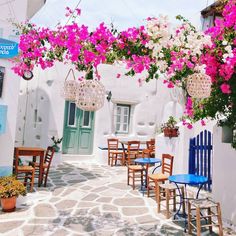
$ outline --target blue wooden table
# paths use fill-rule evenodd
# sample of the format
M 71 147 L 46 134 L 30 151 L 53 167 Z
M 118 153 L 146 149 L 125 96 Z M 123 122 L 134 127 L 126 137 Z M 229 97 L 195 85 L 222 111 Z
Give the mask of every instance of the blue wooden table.
M 143 187 L 147 188 L 147 180 L 148 170 L 150 165 L 153 165 L 158 163 L 159 165 L 156 166 L 152 172 L 153 174 L 157 168 L 161 166 L 162 160 L 159 158 L 138 158 L 133 161 L 137 164 L 138 164 L 142 165 L 145 172 L 145 179 L 143 184 L 142 182 L 142 189 L 144 189 Z
M 175 220 L 176 216 L 178 216 L 183 216 L 185 219 L 185 231 L 186 229 L 187 222 L 186 220 L 187 216 L 186 212 L 182 212 L 184 213 L 181 215 L 180 212 L 181 209 L 183 204 L 185 204 L 185 200 L 190 199 L 187 197 L 186 186 L 187 185 L 191 185 L 198 186 L 198 190 L 196 195 L 196 199 L 198 198 L 200 190 L 201 190 L 202 186 L 208 182 L 208 178 L 204 176 L 191 174 L 176 174 L 178 175 L 173 175 L 169 176 L 169 181 L 175 183 L 179 193 L 180 199 L 180 203 L 178 211 L 175 213 L 174 218 Z M 181 185 L 179 184 L 184 185 L 184 188 L 185 196 L 182 196 L 179 185 Z

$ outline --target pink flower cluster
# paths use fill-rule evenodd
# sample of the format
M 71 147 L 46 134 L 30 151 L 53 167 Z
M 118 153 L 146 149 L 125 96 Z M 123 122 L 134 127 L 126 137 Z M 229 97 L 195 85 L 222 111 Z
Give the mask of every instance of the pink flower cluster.
M 206 32 L 207 34 L 211 35 L 212 39 L 214 43 L 212 47 L 206 48 L 206 52 L 202 56 L 201 60 L 206 66 L 206 73 L 211 77 L 212 81 L 218 84 L 220 89 L 221 89 L 222 93 L 227 94 L 231 94 L 233 88 L 231 88 L 230 81 L 235 75 L 236 57 L 236 0 L 229 0 L 229 1 L 224 8 L 222 15 L 223 15 L 223 19 L 217 19 L 214 27 L 209 28 Z

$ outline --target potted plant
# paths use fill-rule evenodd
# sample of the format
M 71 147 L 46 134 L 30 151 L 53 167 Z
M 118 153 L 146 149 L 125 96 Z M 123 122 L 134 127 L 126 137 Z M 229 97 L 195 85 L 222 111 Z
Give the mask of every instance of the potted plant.
M 178 137 L 179 133 L 179 129 L 177 125 L 176 127 L 177 122 L 173 116 L 170 116 L 167 122 L 163 124 L 162 123 L 161 130 L 164 134 L 165 137 Z
M 54 144 L 53 145 L 52 147 L 54 148 L 55 152 L 59 152 L 60 148 L 58 145 L 59 144 L 62 142 L 63 138 L 64 137 L 60 138 L 55 138 L 55 136 L 52 136 L 51 140 L 52 140 Z
M 25 196 L 26 194 L 26 187 L 18 180 L 13 176 L 8 176 L 4 177 L 0 177 L 0 197 L 1 201 L 2 211 L 7 212 L 11 212 L 15 210 L 16 200 L 16 198 L 20 195 Z

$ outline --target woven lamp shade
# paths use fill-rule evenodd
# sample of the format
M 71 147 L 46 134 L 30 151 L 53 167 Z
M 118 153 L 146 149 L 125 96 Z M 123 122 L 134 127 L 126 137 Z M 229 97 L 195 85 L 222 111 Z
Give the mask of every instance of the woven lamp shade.
M 73 80 L 67 80 L 69 81 L 65 81 L 64 84 L 62 91 L 62 96 L 65 100 L 70 101 L 75 101 L 76 97 L 76 93 L 78 85 L 78 82 Z
M 196 74 L 189 75 L 187 78 L 187 86 L 186 86 L 188 94 L 192 97 L 194 98 L 198 98 L 200 99 L 209 97 L 211 93 L 211 83 L 212 85 L 211 79 L 208 75 L 201 73 L 194 73 Z
M 68 101 L 72 101 L 74 102 L 76 98 L 76 93 L 78 85 L 78 82 L 76 81 L 74 73 L 72 69 L 70 69 L 66 77 L 63 88 L 62 87 L 61 95 L 64 99 Z M 72 73 L 73 79 L 74 80 L 67 80 L 70 74 L 71 73 Z
M 79 83 L 78 86 L 76 96 L 76 106 L 83 110 L 88 111 L 95 111 L 101 108 L 104 104 L 105 92 L 105 88 L 100 81 L 91 79 L 93 80 L 85 80 Z

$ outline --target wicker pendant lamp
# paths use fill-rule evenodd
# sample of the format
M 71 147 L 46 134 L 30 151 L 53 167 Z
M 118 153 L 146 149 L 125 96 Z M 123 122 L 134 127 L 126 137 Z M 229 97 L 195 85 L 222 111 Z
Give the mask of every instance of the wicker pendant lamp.
M 104 104 L 105 92 L 105 88 L 101 82 L 97 80 L 93 79 L 93 70 L 90 69 L 87 73 L 85 79 L 86 77 L 86 79 L 79 83 L 78 86 L 76 94 L 76 106 L 81 109 L 87 111 L 95 111 L 101 108 Z
M 211 93 L 211 83 L 212 85 L 211 79 L 208 75 L 204 74 L 199 72 L 200 73 L 195 73 L 187 77 L 187 87 L 186 85 L 187 91 L 188 93 L 191 97 L 200 99 L 209 97 Z
M 61 94 L 63 98 L 67 101 L 72 101 L 74 102 L 76 98 L 76 93 L 78 85 L 78 82 L 76 81 L 73 69 L 70 69 L 65 79 L 64 86 L 63 86 Z M 73 80 L 67 80 L 70 74 L 72 74 Z

